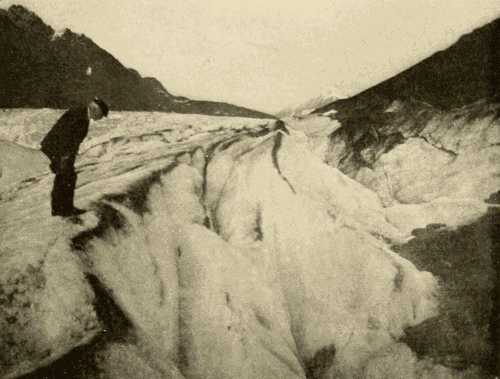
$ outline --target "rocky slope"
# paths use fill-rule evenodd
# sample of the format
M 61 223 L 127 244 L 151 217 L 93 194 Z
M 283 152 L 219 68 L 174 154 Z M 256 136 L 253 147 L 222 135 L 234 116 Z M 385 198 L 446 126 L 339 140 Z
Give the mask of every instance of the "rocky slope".
M 66 108 L 77 103 L 85 102 L 97 95 L 107 100 L 114 110 L 150 110 L 183 113 L 191 113 L 266 118 L 270 116 L 260 112 L 225 103 L 192 100 L 170 94 L 159 81 L 153 78 L 144 78 L 135 70 L 126 68 L 113 56 L 98 46 L 88 37 L 66 30 L 62 33 L 57 33 L 36 15 L 22 6 L 11 6 L 8 10 L 0 9 L 0 97 L 0 108 Z
M 467 105 L 480 100 L 486 99 L 496 101 L 499 93 L 500 83 L 500 18 L 462 37 L 450 47 L 434 54 L 426 59 L 389 79 L 350 98 L 340 100 L 316 109 L 313 113 L 322 114 L 333 109 L 339 112 L 338 116 L 345 120 L 355 117 L 359 113 L 367 114 L 371 108 L 378 110 L 387 108 L 392 102 L 397 100 L 402 101 L 415 100 L 426 103 L 440 110 L 447 110 Z
M 79 174 L 76 204 L 89 209 L 78 224 L 49 216 L 49 193 L 53 176 L 44 170 L 31 177 L 4 183 L 0 203 L 1 254 L 0 289 L 0 365 L 2 377 L 147 378 L 295 378 L 412 378 L 485 378 L 496 345 L 488 336 L 492 306 L 489 295 L 494 288 L 492 264 L 479 257 L 473 261 L 485 265 L 475 311 L 467 313 L 468 351 L 448 349 L 453 338 L 465 335 L 454 322 L 457 310 L 475 295 L 446 285 L 438 291 L 437 276 L 463 262 L 465 255 L 439 269 L 427 264 L 414 235 L 432 221 L 446 223 L 449 212 L 422 211 L 426 205 L 400 204 L 385 207 L 377 194 L 320 160 L 314 139 L 274 121 L 124 112 L 94 128 L 82 148 L 77 167 Z M 58 116 L 56 111 L 18 111 L 3 115 L 10 121 L 8 137 L 36 148 L 42 128 L 33 121 Z M 487 204 L 477 202 L 473 210 L 486 216 Z M 448 336 L 447 343 L 429 338 L 429 327 L 434 335 Z M 461 270 L 455 280 L 466 279 L 471 271 Z M 454 233 L 454 229 L 440 228 L 439 233 Z

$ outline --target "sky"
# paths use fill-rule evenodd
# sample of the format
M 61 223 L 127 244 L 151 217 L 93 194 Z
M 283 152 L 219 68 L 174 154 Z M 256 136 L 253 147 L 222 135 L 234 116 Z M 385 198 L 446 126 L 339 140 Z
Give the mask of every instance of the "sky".
M 343 97 L 355 94 L 397 73 L 456 41 L 459 36 L 500 16 L 500 0 L 205 0 L 0 0 L 0 7 L 21 3 L 34 11 L 57 31 L 66 27 L 77 33 L 83 33 L 112 54 L 126 66 L 137 69 L 143 76 L 153 76 L 159 79 L 170 93 L 197 99 L 224 101 L 272 113 L 330 91 Z

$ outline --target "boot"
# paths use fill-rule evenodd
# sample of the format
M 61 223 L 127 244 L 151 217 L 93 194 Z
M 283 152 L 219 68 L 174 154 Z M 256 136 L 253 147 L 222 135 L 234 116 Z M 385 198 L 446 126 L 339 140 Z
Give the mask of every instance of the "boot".
M 71 215 L 76 216 L 77 216 L 86 212 L 86 210 L 78 208 L 73 206 L 72 210 L 70 211 Z

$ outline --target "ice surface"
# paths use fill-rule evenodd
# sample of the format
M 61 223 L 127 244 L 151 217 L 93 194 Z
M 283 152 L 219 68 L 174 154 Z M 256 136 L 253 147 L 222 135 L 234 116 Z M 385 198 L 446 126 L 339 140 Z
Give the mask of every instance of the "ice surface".
M 47 171 L 48 161 L 44 154 L 37 150 L 24 147 L 14 143 L 0 140 L 0 191 L 4 190 L 12 184 L 24 180 L 28 180 L 37 176 Z
M 0 330 L 0 338 L 14 346 L 0 364 L 2 376 L 15 376 L 47 364 L 98 335 L 105 341 L 94 350 L 106 377 L 119 377 L 121 362 L 130 361 L 137 371 L 155 377 L 217 378 L 398 377 L 398 372 L 416 373 L 422 363 L 406 345 L 399 343 L 406 327 L 417 325 L 437 314 L 437 278 L 390 250 L 391 243 L 400 243 L 410 237 L 414 223 L 406 215 L 415 212 L 403 204 L 386 208 L 377 193 L 324 163 L 306 134 L 300 131 L 275 130 L 275 121 L 125 112 L 92 126 L 90 138 L 82 146 L 76 168 L 79 172 L 76 205 L 90 209 L 78 225 L 50 217 L 49 196 L 53 175 L 43 171 L 32 181 L 13 180 L 0 198 L 0 283 L 6 301 L 0 303 L 0 314 L 15 314 Z M 14 120 L 2 134 L 35 147 L 41 137 L 36 127 L 22 122 L 28 111 L 14 111 Z M 122 340 L 112 340 L 106 332 L 109 321 L 101 313 L 112 302 L 130 325 L 120 331 Z M 39 274 L 39 284 L 26 287 L 16 275 L 28 278 L 34 268 Z M 35 344 L 25 351 L 22 338 L 22 329 Z M 33 306 L 27 309 L 18 304 L 19 292 Z M 385 375 L 388 357 L 394 357 L 394 370 Z M 11 282 L 15 301 L 4 294 Z M 425 220 L 439 213 L 430 205 Z M 57 118 L 57 113 L 42 112 L 46 120 Z M 445 200 L 434 199 L 436 209 Z
M 497 116 L 499 106 L 482 101 L 457 109 L 444 112 L 416 102 L 396 100 L 381 114 L 369 114 L 369 110 L 353 112 L 349 124 L 343 125 L 336 119 L 331 120 L 323 114 L 290 121 L 290 127 L 307 135 L 310 147 L 322 160 L 334 167 L 339 167 L 352 178 L 376 192 L 385 207 L 392 222 L 406 234 L 409 230 L 435 223 L 456 227 L 463 225 L 485 214 L 488 207 L 485 201 L 500 189 L 500 123 Z

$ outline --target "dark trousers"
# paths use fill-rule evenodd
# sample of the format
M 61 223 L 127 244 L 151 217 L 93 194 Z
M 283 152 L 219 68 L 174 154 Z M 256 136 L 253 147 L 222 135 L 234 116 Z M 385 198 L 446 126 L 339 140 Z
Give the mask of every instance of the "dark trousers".
M 77 179 L 77 175 L 74 168 L 75 156 L 70 154 L 69 156 L 57 157 L 50 157 L 51 161 L 50 167 L 51 171 L 55 173 L 55 177 L 53 187 L 51 194 L 51 198 L 52 214 L 64 214 L 69 212 L 73 209 L 74 193 Z

